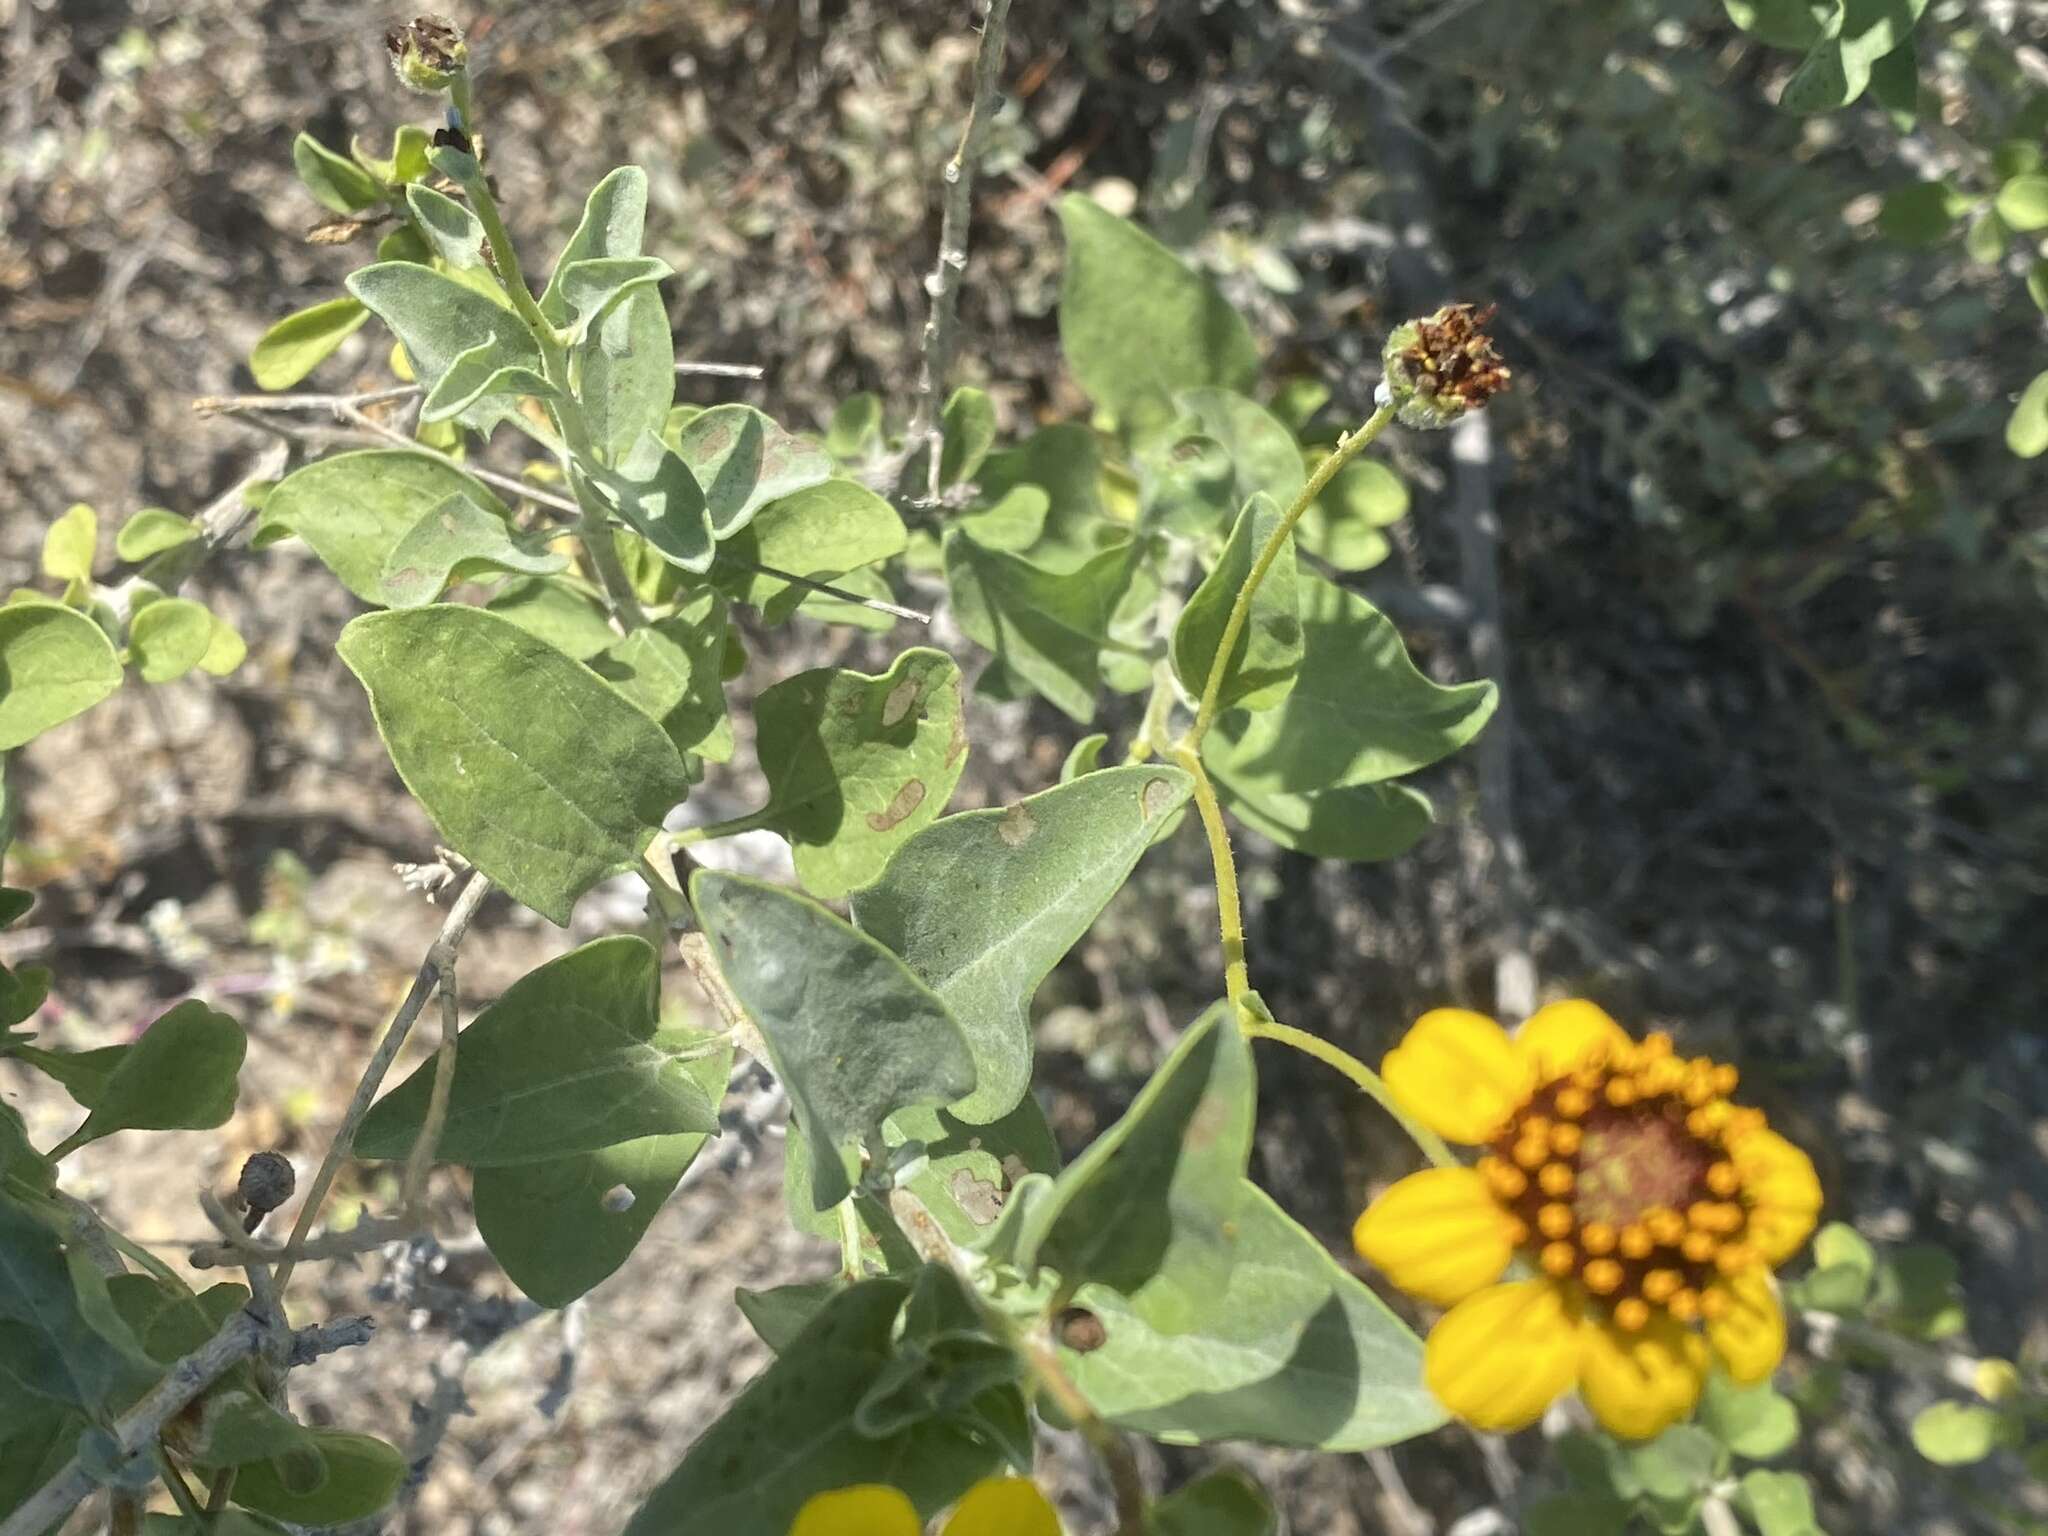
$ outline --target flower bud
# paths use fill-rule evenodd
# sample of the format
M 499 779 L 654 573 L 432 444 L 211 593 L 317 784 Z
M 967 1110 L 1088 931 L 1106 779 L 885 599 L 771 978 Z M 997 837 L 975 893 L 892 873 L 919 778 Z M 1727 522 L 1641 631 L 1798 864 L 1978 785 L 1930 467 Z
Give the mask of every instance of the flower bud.
M 448 90 L 467 67 L 467 46 L 459 29 L 446 17 L 426 14 L 387 33 L 385 40 L 397 78 L 409 89 L 425 95 L 436 95 Z
M 1382 405 L 1392 404 L 1401 425 L 1420 430 L 1444 429 L 1506 388 L 1510 377 L 1484 328 L 1495 312 L 1492 305 L 1481 311 L 1471 304 L 1454 304 L 1395 328 L 1383 349 L 1384 377 L 1377 396 Z
M 262 1151 L 248 1157 L 238 1177 L 237 1194 L 246 1211 L 244 1230 L 252 1233 L 265 1215 L 281 1206 L 290 1199 L 295 1189 L 295 1173 L 291 1162 L 281 1154 L 273 1151 Z

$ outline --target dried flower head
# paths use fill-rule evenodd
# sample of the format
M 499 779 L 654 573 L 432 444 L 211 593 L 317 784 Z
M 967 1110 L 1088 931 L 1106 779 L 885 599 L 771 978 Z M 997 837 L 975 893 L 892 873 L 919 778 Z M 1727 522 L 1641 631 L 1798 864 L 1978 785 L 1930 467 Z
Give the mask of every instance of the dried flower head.
M 385 42 L 396 76 L 409 89 L 429 96 L 446 91 L 467 67 L 467 47 L 461 31 L 444 16 L 423 15 L 386 33 Z
M 1463 303 L 1446 306 L 1430 315 L 1398 326 L 1389 336 L 1383 351 L 1384 378 L 1380 388 L 1380 402 L 1394 404 L 1401 425 L 1426 430 L 1445 428 L 1507 388 L 1510 376 L 1484 328 L 1496 311 L 1494 305 L 1482 309 Z

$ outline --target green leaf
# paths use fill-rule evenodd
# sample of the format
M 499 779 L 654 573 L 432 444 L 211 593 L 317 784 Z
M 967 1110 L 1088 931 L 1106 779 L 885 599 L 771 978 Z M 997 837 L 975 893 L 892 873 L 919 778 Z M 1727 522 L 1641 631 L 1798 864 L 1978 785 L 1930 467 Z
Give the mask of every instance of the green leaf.
M 294 141 L 292 150 L 294 165 L 301 180 L 319 203 L 336 214 L 351 214 L 384 201 L 384 191 L 378 181 L 349 159 L 327 148 L 303 131 Z
M 644 433 L 621 460 L 616 473 L 599 477 L 594 490 L 616 507 L 622 519 L 671 564 L 697 575 L 709 570 L 715 554 L 714 539 L 703 491 L 686 463 L 652 433 Z
M 369 319 L 369 310 L 353 296 L 325 301 L 289 315 L 271 325 L 258 340 L 249 354 L 249 368 L 259 387 L 265 390 L 286 390 L 299 383 Z
M 195 999 L 179 1004 L 155 1020 L 131 1045 L 113 1048 L 122 1052 L 91 1100 L 91 1113 L 73 1140 L 80 1145 L 124 1129 L 206 1129 L 225 1123 L 233 1112 L 237 1094 L 237 1078 L 247 1045 L 238 1022 Z
M 1279 845 L 1310 856 L 1354 862 L 1380 862 L 1405 854 L 1434 824 L 1434 809 L 1428 797 L 1401 784 L 1374 784 L 1347 786 L 1314 792 L 1294 793 L 1257 783 L 1242 789 L 1219 768 L 1213 776 L 1223 805 L 1248 826 Z
M 453 579 L 495 569 L 541 575 L 561 570 L 567 563 L 565 557 L 540 548 L 532 538 L 516 536 L 503 516 L 457 492 L 432 509 L 393 546 L 378 580 L 384 604 L 394 608 L 416 607 L 432 601 Z
M 2028 174 L 2017 176 L 2006 182 L 1999 192 L 1996 201 L 1996 211 L 2008 226 L 2016 231 L 2031 232 L 2048 226 L 2048 175 Z
M 252 1385 L 221 1385 L 208 1392 L 177 1421 L 165 1440 L 182 1458 L 203 1469 L 237 1467 L 277 1458 L 279 1474 L 303 1492 L 311 1492 L 325 1476 L 325 1463 L 310 1431 L 263 1399 L 254 1389 Z
M 1209 1472 L 1146 1508 L 1144 1530 L 1147 1536 L 1274 1536 L 1278 1517 L 1263 1490 L 1245 1473 L 1231 1467 Z
M 964 1035 L 938 998 L 893 954 L 819 905 L 795 893 L 740 877 L 700 869 L 690 884 L 693 902 L 725 979 L 756 1026 L 810 1144 L 812 1187 L 817 1209 L 835 1206 L 852 1191 L 856 1142 L 906 1106 L 950 1104 L 967 1096 L 975 1087 L 973 1058 Z
M 502 503 L 479 481 L 445 461 L 405 449 L 382 449 L 343 453 L 295 470 L 272 489 L 261 508 L 262 533 L 272 538 L 288 533 L 300 536 L 352 594 L 368 604 L 385 605 L 385 572 L 401 543 L 452 498 L 462 498 L 507 525 L 510 517 Z
M 24 1426 L 11 1434 L 0 1434 L 0 1516 L 13 1511 L 35 1491 L 61 1471 L 72 1458 L 83 1434 L 90 1427 L 87 1420 L 75 1414 L 44 1411 L 29 1416 Z
M 1031 1212 L 1019 1249 L 1024 1266 L 1046 1265 L 1057 1271 L 1067 1289 L 1093 1281 L 1119 1294 L 1148 1325 L 1168 1333 L 1186 1330 L 1228 1283 L 1231 1269 L 1243 1252 L 1236 1221 L 1254 1121 L 1255 1083 L 1249 1047 L 1226 1004 L 1216 1004 L 1189 1028 L 1122 1118 L 1093 1142 L 1057 1179 L 1052 1194 Z
M 824 1281 L 795 1283 L 758 1291 L 743 1286 L 736 1288 L 735 1303 L 762 1341 L 776 1354 L 781 1354 L 837 1295 L 848 1287 L 843 1276 Z
M 1765 1382 L 1746 1387 L 1737 1386 L 1717 1372 L 1708 1378 L 1700 1409 L 1700 1423 L 1734 1454 L 1752 1460 L 1767 1460 L 1789 1450 L 1797 1441 L 1799 1426 L 1798 1413 L 1792 1402 Z
M 276 1461 L 254 1462 L 240 1469 L 231 1494 L 236 1505 L 300 1526 L 325 1527 L 367 1519 L 390 1505 L 404 1480 L 408 1464 L 402 1451 L 372 1436 L 316 1428 L 306 1433 L 326 1468 L 326 1477 L 312 1492 L 295 1492 Z
M 658 289 L 643 285 L 623 300 L 599 325 L 597 336 L 576 350 L 580 375 L 579 395 L 594 441 L 610 463 L 618 465 L 646 433 L 659 436 L 674 398 L 674 353 L 666 309 Z M 597 184 L 539 302 L 549 322 L 559 327 L 569 325 L 574 315 L 563 289 L 568 269 L 587 260 L 640 256 L 647 199 L 647 177 L 638 166 L 616 168 Z
M 1204 757 L 1247 798 L 1276 790 L 1294 793 L 1384 781 L 1434 763 L 1470 741 L 1490 718 L 1498 698 L 1493 683 L 1482 681 L 1442 688 L 1417 671 L 1393 625 L 1363 598 L 1305 573 L 1299 583 L 1306 653 L 1293 690 L 1278 708 L 1254 715 L 1224 714 L 1205 745 Z
M 1108 742 L 1107 734 L 1095 733 L 1079 739 L 1070 750 L 1062 765 L 1058 783 L 1064 785 L 1102 768 L 1101 755 Z
M 1886 194 L 1877 222 L 1880 233 L 1899 243 L 1912 246 L 1931 246 L 1943 240 L 1953 228 L 1962 199 L 1943 181 L 1924 181 L 1894 189 Z
M 97 544 L 97 517 L 90 505 L 76 503 L 55 520 L 47 531 L 43 542 L 41 566 L 44 576 L 60 583 L 90 582 Z
M 995 440 L 997 425 L 993 403 L 984 391 L 964 386 L 956 389 L 946 403 L 942 415 L 941 485 L 951 486 L 971 480 L 986 458 Z
M 1069 247 L 1058 312 L 1062 351 L 1081 386 L 1097 404 L 1123 419 L 1182 390 L 1211 385 L 1242 391 L 1250 388 L 1259 368 L 1256 348 L 1245 322 L 1208 281 L 1145 232 L 1085 197 L 1069 194 L 1057 207 Z
M 1666 1511 L 1690 1510 L 1709 1486 L 1720 1476 L 1725 1464 L 1725 1453 L 1711 1435 L 1694 1425 L 1680 1424 L 1648 1442 L 1628 1445 L 1621 1458 L 1646 1497 Z
M 11 1368 L 28 1367 L 15 1380 L 38 1395 L 96 1411 L 141 1389 L 153 1376 L 151 1364 L 137 1351 L 103 1335 L 86 1320 L 57 1229 L 38 1219 L 26 1205 L 0 1193 L 0 1359 Z
M 1375 460 L 1358 458 L 1341 469 L 1296 525 L 1294 536 L 1297 548 L 1342 571 L 1362 571 L 1378 565 L 1388 556 L 1389 544 L 1381 529 L 1401 520 L 1407 513 L 1410 499 L 1405 485 L 1388 467 Z
M 428 154 L 432 146 L 430 135 L 418 125 L 404 124 L 394 130 L 390 155 L 382 158 L 366 148 L 359 135 L 352 138 L 350 147 L 351 157 L 375 178 L 384 183 L 408 183 L 422 179 L 429 170 Z
M 2006 443 L 2011 452 L 2020 458 L 2031 459 L 2048 450 L 2048 370 L 2035 376 L 2023 392 L 2006 424 Z M 0 748 L 11 744 L 0 738 Z M 0 704 L 0 714 L 4 714 L 4 704 Z
M 1805 51 L 1823 38 L 1823 29 L 1815 18 L 1813 0 L 1724 0 L 1724 7 L 1735 25 L 1773 47 Z
M 931 987 L 959 1023 L 976 1058 L 977 1089 L 954 1112 L 968 1121 L 995 1119 L 1021 1102 L 1029 1091 L 1031 1058 L 1029 1003 L 1040 983 L 1088 929 L 1156 837 L 1161 821 L 1188 801 L 1192 786 L 1186 775 L 1171 767 L 1124 767 L 1100 771 L 1002 808 L 970 812 L 941 819 L 904 843 L 877 884 L 855 896 L 854 922 L 898 955 Z
M 526 974 L 463 1030 L 437 1160 L 479 1168 L 547 1162 L 645 1137 L 716 1132 L 718 1103 L 701 1086 L 690 1065 L 715 1051 L 694 1032 L 659 1029 L 659 959 L 647 941 L 631 934 L 592 941 Z M 363 1119 L 355 1149 L 360 1158 L 397 1160 L 409 1156 L 428 1109 L 437 1063 L 431 1058 L 378 1102 Z
M 1027 486 L 1046 502 L 1042 514 L 1027 504 L 1012 504 L 1011 534 L 1035 517 L 1039 526 L 1028 542 L 1013 546 L 1020 552 L 1029 552 L 1036 564 L 1066 572 L 1085 564 L 1106 549 L 1129 538 L 1129 532 L 1105 518 L 1101 496 L 1104 468 L 1096 436 L 1088 426 L 1070 421 L 1040 429 L 1018 448 L 990 454 L 979 476 L 980 505 L 997 509 L 1011 493 Z M 995 519 L 972 514 L 960 523 L 978 538 Z M 1013 548 L 1011 540 L 984 541 L 990 547 Z
M 558 578 L 521 578 L 508 583 L 486 604 L 487 610 L 576 660 L 590 660 L 620 640 L 601 602 L 581 589 Z
M 455 269 L 484 267 L 487 236 L 483 224 L 467 206 L 426 185 L 414 184 L 405 187 L 405 199 L 417 227 L 434 254 Z
M 472 1195 L 479 1232 L 507 1275 L 531 1298 L 549 1308 L 567 1305 L 616 1271 L 631 1253 L 706 1142 L 704 1133 L 649 1136 L 544 1163 L 476 1169 Z M 723 1097 L 734 1051 L 729 1040 L 697 1035 L 686 1044 L 682 1067 L 713 1113 Z
M 370 695 L 374 717 L 399 774 L 450 845 L 514 897 L 564 926 L 575 899 L 614 869 L 636 864 L 670 809 L 687 795 L 688 777 L 680 755 L 662 728 L 581 665 L 498 614 L 467 607 L 436 605 L 360 616 L 345 627 L 336 649 Z
M 967 1123 L 945 1109 L 918 1107 L 898 1111 L 883 1124 L 883 1141 L 892 1151 L 914 1140 L 924 1145 L 923 1167 L 907 1179 L 907 1186 L 954 1242 L 962 1246 L 978 1246 L 1008 1211 L 1012 1194 L 1024 1179 L 1056 1173 L 1060 1165 L 1059 1150 L 1038 1101 L 1027 1094 L 1009 1113 L 989 1123 Z M 819 1210 L 812 1192 L 808 1143 L 800 1127 L 791 1125 L 785 1152 L 784 1201 L 793 1226 L 835 1242 L 839 1235 L 837 1213 Z M 855 1200 L 867 1250 L 886 1260 L 888 1243 L 901 1243 L 891 1218 L 871 1222 L 865 1201 Z
M 530 365 L 533 359 L 508 352 L 493 338 L 457 355 L 423 399 L 419 419 L 426 426 L 452 420 L 487 428 L 491 420 L 514 412 L 521 397 L 533 397 L 550 403 L 558 398 L 554 387 Z
M 628 1523 L 625 1536 L 668 1536 L 683 1531 L 715 1532 L 719 1536 L 787 1536 L 798 1511 L 811 1495 L 856 1483 L 885 1481 L 904 1490 L 921 1517 L 935 1514 L 996 1466 L 996 1455 L 956 1423 L 931 1418 L 873 1439 L 855 1429 L 854 1407 L 878 1382 L 894 1357 L 890 1333 L 907 1294 L 900 1280 L 871 1280 L 851 1286 L 831 1301 L 704 1434 Z
M 1106 1287 L 1085 1287 L 1075 1300 L 1104 1323 L 1105 1341 L 1091 1352 L 1060 1351 L 1070 1377 L 1099 1412 L 1122 1427 L 1176 1444 L 1242 1439 L 1336 1451 L 1363 1450 L 1407 1440 L 1441 1425 L 1446 1415 L 1421 1382 L 1421 1344 L 1381 1301 L 1254 1185 L 1240 1182 L 1241 1195 L 1231 1223 L 1237 1259 L 1219 1288 L 1189 1291 L 1197 1310 L 1176 1330 L 1161 1329 Z
M 681 429 L 676 451 L 702 489 L 714 536 L 721 541 L 739 533 L 765 505 L 830 480 L 836 468 L 830 454 L 812 440 L 791 434 L 762 412 L 742 404 L 724 404 L 700 413 Z
M 408 262 L 381 262 L 359 269 L 346 280 L 350 292 L 383 320 L 404 347 L 416 375 L 430 397 L 463 355 L 485 347 L 489 375 L 507 367 L 538 375 L 543 371 L 539 351 L 526 325 L 512 310 L 465 283 L 424 266 Z M 454 419 L 483 432 L 516 409 L 512 394 L 480 396 Z M 469 358 L 459 379 L 477 373 L 484 360 Z
M 1526 1507 L 1523 1528 L 1527 1536 L 1627 1536 L 1633 1507 L 1627 1502 L 1598 1495 L 1564 1494 L 1539 1499 Z
M 1779 102 L 1784 111 L 1808 115 L 1838 109 L 1858 99 L 1868 87 L 1877 61 L 1906 44 L 1928 0 L 1833 0 L 1833 12 L 1823 22 L 1821 35 L 1786 85 Z
M 859 461 L 880 444 L 883 428 L 883 406 L 879 395 L 864 391 L 850 396 L 836 407 L 825 434 L 825 445 L 828 451 L 843 461 Z
M 2026 284 L 2029 295 L 2038 309 L 2048 314 L 2048 258 L 2033 262 L 2028 271 Z
M 10 750 L 99 703 L 119 688 L 123 674 L 115 647 L 95 622 L 76 611 L 50 604 L 38 603 L 0 606 L 0 751 Z
M 899 654 L 887 672 L 876 677 L 836 667 L 797 673 L 763 691 L 756 702 L 757 756 L 769 785 L 769 801 L 756 820 L 790 839 L 798 878 L 815 895 L 832 900 L 872 883 L 905 840 L 937 819 L 964 769 L 967 750 L 957 665 L 941 651 L 915 647 Z
M 1225 666 L 1218 708 L 1267 709 L 1279 704 L 1291 689 L 1303 658 L 1303 634 L 1299 613 L 1295 553 L 1291 536 L 1286 536 L 1261 583 Z M 1246 502 L 1219 557 L 1182 610 L 1172 636 L 1172 657 L 1176 674 L 1191 696 L 1202 699 L 1214 668 L 1229 615 L 1254 566 L 1281 528 L 1281 510 L 1269 495 L 1258 493 Z
M 732 739 L 720 672 L 728 634 L 723 600 L 716 592 L 703 592 L 691 598 L 677 613 L 631 632 L 589 661 L 592 668 L 662 727 L 677 748 L 722 762 L 731 756 Z
M 2004 1441 L 2007 1432 L 2004 1414 L 1984 1405 L 1946 1400 L 1934 1403 L 1920 1412 L 1911 1425 L 1911 1438 L 1916 1449 L 1930 1462 L 1946 1466 L 1973 1464 L 1984 1459 Z
M 1995 212 L 1987 211 L 1976 218 L 1971 224 L 1965 238 L 1965 250 L 1971 259 L 1986 265 L 1996 265 L 2003 261 L 2009 234 L 2008 227 Z
M 714 575 L 729 596 L 763 610 L 770 623 L 787 618 L 810 594 L 754 567 L 770 567 L 796 575 L 836 583 L 846 574 L 902 554 L 908 540 L 902 519 L 888 501 L 853 479 L 832 479 L 762 506 L 746 527 L 724 543 Z
M 183 676 L 198 666 L 212 645 L 215 619 L 202 604 L 183 598 L 165 598 L 149 604 L 134 615 L 129 628 L 129 658 L 145 682 L 163 683 Z
M 1278 419 L 1252 399 L 1224 388 L 1187 390 L 1176 396 L 1175 405 L 1198 421 L 1202 435 L 1222 446 L 1233 466 L 1234 486 L 1227 506 L 1237 509 L 1260 492 L 1272 497 L 1278 509 L 1288 507 L 1307 483 L 1302 454 L 1293 434 Z
M 621 301 L 674 275 L 669 264 L 657 257 L 643 256 L 592 257 L 569 264 L 557 272 L 561 295 L 575 319 L 567 329 L 569 344 L 580 347 Z
M 974 641 L 995 654 L 1005 667 L 1082 725 L 1092 720 L 1101 679 L 1100 659 L 1119 600 L 1131 580 L 1132 557 L 1128 547 L 1111 548 L 1069 572 L 1054 571 L 1020 556 L 985 548 L 956 529 L 945 534 L 943 549 L 946 574 L 959 627 Z
M 1196 434 L 1181 437 L 1166 448 L 1138 455 L 1133 466 L 1139 482 L 1140 525 L 1204 541 L 1228 525 L 1244 502 L 1237 492 L 1237 469 L 1228 448 L 1213 438 Z
M 136 512 L 121 528 L 116 539 L 116 552 L 123 561 L 138 563 L 196 540 L 201 536 L 198 527 L 190 520 L 161 507 L 146 507 Z
M 1795 1473 L 1755 1470 L 1745 1475 L 1741 1483 L 1742 1499 L 1763 1536 L 1821 1536 L 1816 1520 L 1810 1487 L 1805 1478 Z

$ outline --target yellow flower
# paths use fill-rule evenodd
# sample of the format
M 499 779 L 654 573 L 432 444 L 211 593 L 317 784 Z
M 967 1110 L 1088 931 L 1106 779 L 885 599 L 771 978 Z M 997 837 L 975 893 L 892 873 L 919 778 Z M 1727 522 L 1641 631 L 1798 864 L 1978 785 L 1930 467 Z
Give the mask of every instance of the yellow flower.
M 802 1506 L 788 1536 L 921 1536 L 923 1527 L 910 1500 L 897 1488 L 879 1484 L 860 1484 L 813 1496 Z M 1058 1519 L 1050 1504 L 1031 1481 L 1013 1476 L 984 1479 L 967 1492 L 944 1525 L 939 1536 L 1061 1536 Z
M 1732 1105 L 1736 1068 L 1678 1056 L 1662 1033 L 1636 1043 L 1599 1007 L 1576 999 L 1541 1008 L 1512 1039 L 1489 1017 L 1451 1008 L 1425 1014 L 1383 1062 L 1382 1077 L 1407 1112 L 1447 1140 L 1486 1148 L 1474 1167 L 1431 1169 L 1400 1180 L 1358 1218 L 1354 1245 L 1400 1289 L 1450 1309 L 1429 1334 L 1424 1359 L 1425 1382 L 1451 1412 L 1480 1428 L 1505 1432 L 1532 1424 L 1555 1398 L 1576 1386 L 1600 1424 L 1619 1437 L 1648 1438 L 1690 1415 L 1714 1360 L 1740 1384 L 1766 1379 L 1785 1353 L 1785 1320 L 1770 1273 L 1803 1246 L 1823 1201 L 1811 1160 L 1767 1126 L 1761 1111 Z M 1502 1280 L 1516 1253 L 1528 1258 L 1534 1278 Z

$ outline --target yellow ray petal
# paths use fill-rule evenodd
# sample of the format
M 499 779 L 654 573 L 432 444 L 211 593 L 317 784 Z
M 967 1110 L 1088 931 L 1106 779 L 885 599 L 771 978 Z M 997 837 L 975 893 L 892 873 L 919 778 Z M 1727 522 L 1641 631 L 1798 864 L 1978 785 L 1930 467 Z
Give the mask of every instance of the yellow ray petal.
M 1769 1265 L 1780 1265 L 1796 1253 L 1813 1231 L 1824 1197 L 1813 1163 L 1804 1151 L 1772 1130 L 1761 1128 L 1746 1132 L 1732 1142 L 1728 1150 L 1751 1208 L 1746 1238 L 1754 1243 Z
M 1549 1004 L 1535 1012 L 1515 1034 L 1513 1042 L 1516 1051 L 1534 1067 L 1538 1082 L 1547 1082 L 1565 1075 L 1605 1052 L 1610 1058 L 1631 1044 L 1628 1034 L 1606 1012 L 1587 1000 L 1571 999 Z
M 1512 1218 L 1495 1200 L 1482 1175 L 1463 1167 L 1426 1170 L 1401 1179 L 1377 1199 L 1356 1222 L 1353 1235 L 1357 1252 L 1403 1291 L 1442 1306 L 1451 1306 L 1500 1278 L 1512 1256 Z
M 1417 1119 L 1450 1141 L 1474 1145 L 1492 1139 L 1513 1112 L 1526 1101 L 1534 1085 L 1533 1067 L 1517 1053 L 1498 1024 L 1483 1015 L 1460 1009 L 1440 1009 L 1424 1014 L 1382 1062 L 1382 1075 L 1388 1087 Z
M 1664 1314 L 1657 1314 L 1645 1329 L 1626 1334 L 1605 1319 L 1589 1319 L 1585 1325 L 1585 1351 L 1578 1380 L 1582 1397 L 1601 1425 L 1614 1435 L 1629 1439 L 1649 1439 L 1690 1415 L 1700 1395 L 1709 1356 L 1705 1341 Z
M 812 1496 L 801 1508 L 788 1536 L 920 1536 L 922 1525 L 910 1500 L 897 1488 L 878 1484 L 860 1484 Z
M 943 1528 L 943 1536 L 1061 1536 L 1058 1516 L 1035 1484 L 1026 1478 L 989 1478 L 975 1485 L 963 1499 Z
M 1505 1432 L 1526 1427 L 1576 1381 L 1582 1350 L 1581 1331 L 1561 1287 L 1546 1279 L 1498 1284 L 1480 1291 L 1454 1307 L 1432 1330 L 1425 1344 L 1424 1376 L 1427 1386 L 1452 1413 L 1481 1429 Z
M 1707 1338 L 1733 1380 L 1747 1386 L 1767 1379 L 1784 1356 L 1786 1345 L 1786 1322 L 1768 1271 L 1757 1266 L 1718 1280 L 1709 1289 L 1727 1294 L 1730 1303 L 1722 1316 L 1707 1323 Z

